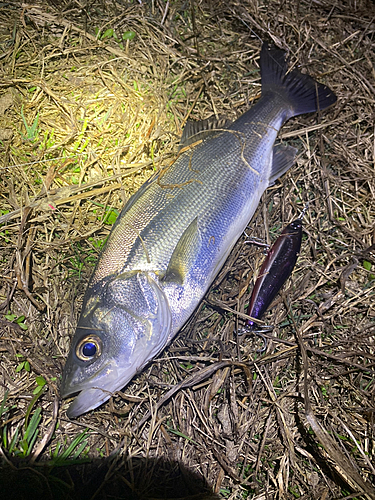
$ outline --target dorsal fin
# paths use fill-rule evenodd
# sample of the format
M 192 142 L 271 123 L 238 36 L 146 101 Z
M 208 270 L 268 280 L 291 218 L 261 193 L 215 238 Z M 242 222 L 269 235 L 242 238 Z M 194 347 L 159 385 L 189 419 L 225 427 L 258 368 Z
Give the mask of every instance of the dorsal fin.
M 179 149 L 186 147 L 200 140 L 202 140 L 208 137 L 214 136 L 221 132 L 230 126 L 232 122 L 224 117 L 217 118 L 213 115 L 207 119 L 199 121 L 187 121 L 182 134 L 180 142 Z

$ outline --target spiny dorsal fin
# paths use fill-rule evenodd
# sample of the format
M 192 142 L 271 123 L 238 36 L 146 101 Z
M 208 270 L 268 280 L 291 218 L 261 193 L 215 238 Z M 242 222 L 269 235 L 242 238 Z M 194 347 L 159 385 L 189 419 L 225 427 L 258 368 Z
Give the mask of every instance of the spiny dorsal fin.
M 180 142 L 179 149 L 186 147 L 200 140 L 202 140 L 208 137 L 214 136 L 222 131 L 222 129 L 228 128 L 232 122 L 224 117 L 217 118 L 213 115 L 207 119 L 199 121 L 187 121 L 182 134 Z

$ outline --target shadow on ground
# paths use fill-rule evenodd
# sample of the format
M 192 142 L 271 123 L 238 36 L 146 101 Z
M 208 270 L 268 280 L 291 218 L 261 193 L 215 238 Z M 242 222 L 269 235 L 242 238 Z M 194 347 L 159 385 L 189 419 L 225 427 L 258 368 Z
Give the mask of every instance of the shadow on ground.
M 137 458 L 127 459 L 101 460 L 97 460 L 79 464 L 58 466 L 47 462 L 35 464 L 20 461 L 16 464 L 2 462 L 0 473 L 1 497 L 8 500 L 32 500 L 36 499 L 45 500 L 100 500 L 105 499 L 118 500 L 122 499 L 131 500 L 176 500 L 180 499 L 189 500 L 211 500 L 219 498 L 201 475 L 193 472 L 180 463 L 161 459 L 141 459 Z

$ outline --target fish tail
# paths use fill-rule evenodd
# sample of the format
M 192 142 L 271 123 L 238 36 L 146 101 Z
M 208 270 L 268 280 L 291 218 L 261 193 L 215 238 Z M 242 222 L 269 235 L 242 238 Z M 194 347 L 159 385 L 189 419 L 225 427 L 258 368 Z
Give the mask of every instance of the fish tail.
M 335 94 L 326 86 L 317 82 L 310 76 L 302 73 L 296 69 L 288 72 L 288 65 L 285 59 L 285 52 L 277 47 L 264 43 L 260 55 L 260 62 L 262 86 L 262 96 L 270 92 L 278 94 L 286 101 L 288 118 L 305 113 L 320 111 L 327 108 L 336 102 L 337 98 Z

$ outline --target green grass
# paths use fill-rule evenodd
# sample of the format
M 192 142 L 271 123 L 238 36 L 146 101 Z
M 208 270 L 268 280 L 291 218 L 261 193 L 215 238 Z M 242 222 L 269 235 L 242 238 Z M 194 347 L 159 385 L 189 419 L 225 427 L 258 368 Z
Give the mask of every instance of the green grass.
M 24 315 L 18 316 L 8 311 L 9 312 L 5 315 L 4 316 L 7 320 L 13 323 L 15 323 L 23 330 L 27 330 L 28 328 L 24 321 L 25 321 L 25 317 Z
M 8 403 L 9 390 L 6 392 L 0 407 L 0 426 L 1 446 L 3 450 L 9 458 L 15 457 L 23 459 L 27 459 L 31 457 L 38 439 L 42 434 L 43 430 L 42 423 L 43 410 L 41 405 L 36 407 L 37 402 L 44 391 L 43 390 L 47 383 L 43 377 L 37 375 L 36 380 L 36 388 L 33 392 L 33 396 L 28 406 L 25 414 L 19 421 L 14 431 L 12 424 L 16 417 L 13 414 L 18 411 L 16 406 Z M 53 444 L 49 452 L 50 459 L 48 461 L 49 467 L 58 467 L 66 465 L 76 465 L 89 461 L 88 454 L 90 450 L 88 443 L 89 431 L 86 429 L 75 437 L 69 445 L 65 442 L 58 441 Z
M 82 433 L 78 434 L 68 446 L 64 450 L 65 443 L 58 442 L 54 450 L 55 451 L 51 451 L 51 459 L 49 462 L 50 465 L 57 466 L 62 466 L 76 464 L 80 464 L 89 461 L 87 455 L 89 451 L 88 440 L 86 439 L 90 436 L 88 429 L 85 429 Z
M 92 200 L 88 200 L 93 204 L 103 209 L 104 209 L 105 213 L 103 214 L 99 214 L 97 210 L 94 209 L 93 212 L 97 217 L 98 220 L 106 224 L 113 225 L 115 222 L 120 212 L 116 209 L 112 207 L 106 207 L 102 204 L 99 203 Z
M 19 423 L 12 435 L 11 430 L 8 424 L 9 420 L 6 420 L 1 430 L 2 444 L 3 449 L 11 456 L 12 455 L 22 458 L 30 456 L 38 436 L 39 432 L 39 425 L 41 421 L 41 413 L 42 409 L 39 406 L 32 415 L 31 413 L 34 405 L 40 394 L 36 394 L 32 399 L 27 409 L 23 424 Z M 14 407 L 6 407 L 5 403 L 8 396 L 8 392 L 6 392 L 0 410 L 0 418 L 5 417 L 10 409 L 14 409 Z
M 76 277 L 80 280 L 82 276 L 82 273 L 88 266 L 91 267 L 95 265 L 98 257 L 97 252 L 92 248 L 88 249 L 82 246 L 80 242 L 76 242 L 73 247 L 74 254 L 69 257 L 70 267 L 69 265 L 68 276 L 71 277 Z
M 95 32 L 97 39 L 101 40 L 101 41 L 113 39 L 119 46 L 124 51 L 124 46 L 123 41 L 128 43 L 135 38 L 136 34 L 134 31 L 130 30 L 124 32 L 120 35 L 117 35 L 114 29 L 110 28 L 107 29 L 102 33 L 99 28 L 95 27 Z
M 38 135 L 38 131 L 39 111 L 33 122 L 31 126 L 29 126 L 25 118 L 23 111 L 23 106 L 22 104 L 21 110 L 21 114 L 22 118 L 26 131 L 26 137 L 22 134 L 21 134 L 23 139 L 26 140 L 33 142 L 37 139 Z
M 167 431 L 173 434 L 183 438 L 192 443 L 196 445 L 198 445 L 198 443 L 188 436 L 187 436 L 178 430 L 171 428 L 173 427 L 167 426 L 166 427 Z

